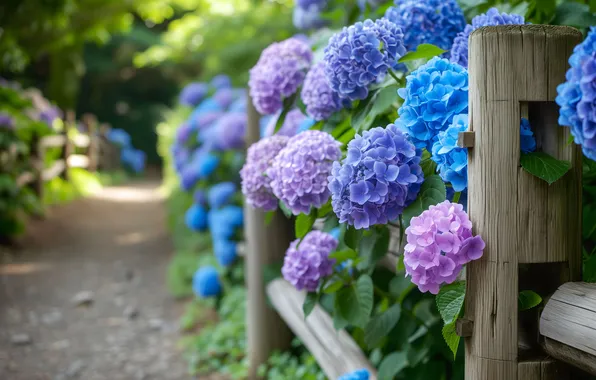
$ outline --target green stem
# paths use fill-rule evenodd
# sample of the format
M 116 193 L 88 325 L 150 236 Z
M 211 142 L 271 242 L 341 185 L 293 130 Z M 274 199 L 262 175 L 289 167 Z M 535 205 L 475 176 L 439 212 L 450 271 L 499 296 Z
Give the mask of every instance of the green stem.
M 421 325 L 425 327 L 430 330 L 430 326 L 426 324 L 426 322 L 422 320 L 417 316 L 410 310 L 405 308 L 402 308 L 402 313 L 405 312 L 409 316 L 417 321 L 419 325 Z
M 385 298 L 392 299 L 393 297 L 388 293 L 379 288 L 378 286 L 374 285 L 374 292 L 378 294 L 380 296 Z
M 458 203 L 460 199 L 461 195 L 461 192 L 455 192 L 453 198 L 453 203 Z
M 391 77 L 395 80 L 398 85 L 401 85 L 401 81 L 400 80 L 392 69 L 388 69 L 388 72 Z

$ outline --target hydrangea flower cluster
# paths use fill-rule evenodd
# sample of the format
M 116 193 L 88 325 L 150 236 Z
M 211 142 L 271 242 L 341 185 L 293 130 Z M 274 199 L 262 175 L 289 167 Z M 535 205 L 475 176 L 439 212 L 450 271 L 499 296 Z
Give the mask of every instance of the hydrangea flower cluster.
M 217 91 L 213 96 L 214 101 L 218 103 L 221 107 L 225 109 L 229 107 L 237 98 L 236 91 L 231 88 L 222 88 Z
M 45 109 L 40 112 L 39 117 L 40 121 L 45 122 L 48 126 L 52 127 L 55 120 L 59 119 L 61 118 L 63 113 L 62 112 L 59 108 L 54 106 L 50 106 L 50 107 Z
M 244 147 L 247 122 L 247 116 L 245 113 L 235 112 L 230 112 L 225 114 L 218 120 L 216 124 L 211 127 L 213 130 L 211 135 L 213 146 L 216 149 L 223 151 L 236 149 L 240 149 Z
M 219 264 L 224 267 L 230 266 L 236 260 L 237 256 L 237 246 L 236 242 L 228 240 L 222 239 L 218 239 L 213 242 L 213 252 Z
M 576 144 L 581 144 L 583 152 L 589 159 L 596 160 L 596 114 L 595 110 L 596 90 L 596 27 L 591 27 L 586 39 L 580 44 L 575 47 L 573 53 L 569 59 L 570 68 L 566 74 L 566 81 L 557 87 L 558 95 L 555 102 L 560 106 L 559 125 L 568 126 Z
M 5 129 L 14 129 L 14 120 L 10 114 L 0 112 L 0 128 Z
M 369 371 L 366 369 L 360 369 L 355 371 L 345 374 L 338 378 L 338 380 L 369 380 L 369 375 L 370 377 Z
M 308 213 L 311 206 L 318 208 L 328 201 L 330 194 L 327 184 L 333 162 L 338 160 L 341 156 L 340 145 L 330 134 L 315 130 L 309 130 L 290 138 L 286 146 L 280 151 L 267 171 L 267 175 L 271 178 L 270 185 L 274 195 L 286 204 L 293 214 Z
M 439 173 L 443 181 L 451 183 L 454 191 L 461 192 L 467 188 L 467 148 L 461 148 L 457 146 L 457 142 L 459 133 L 468 130 L 468 114 L 455 115 L 451 125 L 444 131 L 439 132 L 437 140 L 432 147 L 432 160 L 436 162 Z
M 388 70 L 396 66 L 398 59 L 406 53 L 403 41 L 403 32 L 397 25 L 385 19 L 379 19 L 375 21 L 366 20 L 344 28 L 329 39 L 329 43 L 324 51 L 325 73 L 331 88 L 337 93 L 340 98 L 352 100 L 363 99 L 368 96 L 368 86 L 385 76 Z
M 304 289 L 311 292 L 316 291 L 321 279 L 332 274 L 335 259 L 329 258 L 329 254 L 337 248 L 338 241 L 329 234 L 321 231 L 311 231 L 304 237 L 302 241 L 298 239 L 292 242 L 286 252 L 282 269 L 282 274 L 285 280 L 292 284 L 299 291 Z
M 227 88 L 231 87 L 231 82 L 230 77 L 224 74 L 220 74 L 215 76 L 214 76 L 210 82 L 211 86 L 217 89 Z
M 526 118 L 522 118 L 520 128 L 520 148 L 522 153 L 530 153 L 536 151 L 536 142 L 533 131 L 532 131 L 530 123 Z
M 463 266 L 469 262 L 478 259 L 482 256 L 485 244 L 481 237 L 472 235 L 472 224 L 461 204 L 445 201 L 431 207 L 420 215 L 411 219 L 410 226 L 406 229 L 407 243 L 404 250 L 404 262 L 406 273 L 417 286 L 421 292 L 429 292 L 437 294 L 441 285 L 445 283 L 449 284 L 455 281 Z
M 408 134 L 411 140 L 417 148 L 425 148 L 430 152 L 439 132 L 446 130 L 451 123 L 455 115 L 467 113 L 468 107 L 468 74 L 466 69 L 445 59 L 435 57 L 406 77 L 406 87 L 398 90 L 398 94 L 405 100 L 398 112 L 400 116 L 396 123 L 399 128 Z
M 463 12 L 455 0 L 395 0 L 395 7 L 388 8 L 384 17 L 398 26 L 404 31 L 404 43 L 408 51 L 412 51 L 416 49 L 418 45 L 426 43 L 435 45 L 445 50 L 449 50 L 457 34 L 465 28 L 466 23 Z
M 250 71 L 249 87 L 251 96 L 256 109 L 262 114 L 272 114 L 281 109 L 283 100 L 295 93 L 304 80 L 306 73 L 312 61 L 312 54 L 309 44 L 298 38 L 290 38 L 281 42 L 273 43 L 262 52 L 258 62 Z
M 201 298 L 206 298 L 215 296 L 219 295 L 222 291 L 222 284 L 216 269 L 211 266 L 203 266 L 197 270 L 193 276 L 192 287 L 195 294 L 196 295 Z
M 183 168 L 181 178 L 181 184 L 183 189 L 190 190 L 195 184 L 199 180 L 207 177 L 215 171 L 219 164 L 219 158 L 215 155 L 199 149 L 195 153 L 190 163 Z
M 206 208 L 202 204 L 195 203 L 186 211 L 185 218 L 185 222 L 188 228 L 194 231 L 205 231 L 208 225 L 207 212 Z
M 125 130 L 117 128 L 111 128 L 107 133 L 107 139 L 111 142 L 116 144 L 122 147 L 130 146 L 131 142 L 131 138 L 129 134 Z
M 348 144 L 347 155 L 342 163 L 334 162 L 328 186 L 331 192 L 333 209 L 340 222 L 352 225 L 357 229 L 367 228 L 376 224 L 385 224 L 389 221 L 394 220 L 402 213 L 405 207 L 415 200 L 424 179 L 420 165 L 421 151 L 416 149 L 403 133 L 392 124 L 385 128 L 377 127 L 358 135 Z
M 229 203 L 231 199 L 237 190 L 236 185 L 232 182 L 221 182 L 214 185 L 210 188 L 207 196 L 208 198 L 209 206 L 212 208 L 220 208 Z
M 214 240 L 230 240 L 234 234 L 235 230 L 243 225 L 243 210 L 239 206 L 229 205 L 219 209 L 211 209 L 208 214 L 208 223 L 209 229 Z
M 248 150 L 245 164 L 240 172 L 242 183 L 242 192 L 246 199 L 247 203 L 254 207 L 269 211 L 276 210 L 278 203 L 277 199 L 274 195 L 270 183 L 271 179 L 265 175 L 266 171 L 270 167 L 278 153 L 287 145 L 288 138 L 284 136 L 275 135 L 259 141 L 252 145 Z
M 339 111 L 342 107 L 342 103 L 337 93 L 331 89 L 325 73 L 325 65 L 322 61 L 312 66 L 307 74 L 304 83 L 301 93 L 301 98 L 305 105 L 308 115 L 315 120 L 319 121 L 329 118 L 334 112 Z
M 194 107 L 201 103 L 201 102 L 209 92 L 209 87 L 206 83 L 194 82 L 196 83 L 191 83 L 184 87 L 180 94 L 179 99 L 179 103 L 183 105 L 190 106 Z
M 197 204 L 201 205 L 202 206 L 206 206 L 208 201 L 207 198 L 207 196 L 203 190 L 199 189 L 198 189 L 194 192 L 193 197 L 193 201 Z
M 509 25 L 524 24 L 525 22 L 524 17 L 516 14 L 499 13 L 498 9 L 492 8 L 485 13 L 474 17 L 471 24 L 466 25 L 464 30 L 458 33 L 451 47 L 450 54 L 450 60 L 466 68 L 468 67 L 468 55 L 469 37 L 472 32 L 477 29 L 484 26 Z
M 146 154 L 141 150 L 130 147 L 125 147 L 121 152 L 121 161 L 124 166 L 130 170 L 135 173 L 140 173 L 144 170 L 145 166 Z

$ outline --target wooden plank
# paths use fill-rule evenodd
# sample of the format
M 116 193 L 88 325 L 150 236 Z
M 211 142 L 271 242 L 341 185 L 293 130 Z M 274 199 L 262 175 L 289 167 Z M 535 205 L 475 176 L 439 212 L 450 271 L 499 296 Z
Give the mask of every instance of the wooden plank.
M 40 147 L 43 149 L 53 147 L 62 147 L 65 143 L 67 138 L 63 135 L 53 135 L 49 136 L 46 136 L 40 139 Z
M 35 180 L 35 175 L 31 172 L 24 172 L 18 177 L 17 178 L 16 183 L 19 188 L 31 183 Z
M 88 167 L 89 163 L 89 159 L 86 155 L 82 155 L 76 154 L 74 155 L 70 155 L 68 158 L 68 166 L 71 167 L 85 168 Z
M 44 182 L 48 181 L 60 175 L 65 168 L 66 167 L 65 162 L 64 160 L 58 160 L 54 162 L 54 163 L 50 168 L 46 169 L 42 172 L 41 177 Z
M 545 338 L 542 346 L 545 352 L 552 357 L 582 370 L 593 375 L 596 375 L 596 362 L 595 357 L 587 353 L 549 338 Z M 557 380 L 560 378 L 552 376 L 552 380 Z
M 375 380 L 377 376 L 375 368 L 368 360 L 357 344 L 345 330 L 334 330 L 332 318 L 318 304 L 305 320 L 302 309 L 305 293 L 297 291 L 292 285 L 282 279 L 275 279 L 267 285 L 267 293 L 274 307 L 293 331 L 303 342 L 325 373 L 329 379 L 335 379 L 346 373 L 363 368 L 368 369 L 371 374 L 370 379 Z
M 75 146 L 81 148 L 85 148 L 89 147 L 91 139 L 88 135 L 81 134 L 77 134 L 71 138 L 71 140 Z

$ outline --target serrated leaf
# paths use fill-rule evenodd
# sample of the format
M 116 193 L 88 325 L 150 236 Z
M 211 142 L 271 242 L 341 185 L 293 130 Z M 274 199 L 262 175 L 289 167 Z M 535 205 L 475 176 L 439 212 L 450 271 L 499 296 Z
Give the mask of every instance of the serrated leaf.
M 346 249 L 346 250 L 331 252 L 333 253 L 329 254 L 329 258 L 335 259 L 337 264 L 341 263 L 347 260 L 353 260 L 357 258 L 359 254 L 355 251 L 351 249 Z
M 303 309 L 304 316 L 305 320 L 310 314 L 318 302 L 319 297 L 319 293 L 308 292 L 304 300 L 302 309 Z
M 312 210 L 309 214 L 299 214 L 296 219 L 295 226 L 296 238 L 301 239 L 307 235 L 312 229 L 312 227 L 316 219 L 316 210 Z
M 529 173 L 545 181 L 550 185 L 559 179 L 569 171 L 571 167 L 571 163 L 567 161 L 557 159 L 543 152 L 532 152 L 534 153 L 523 154 L 521 155 L 520 162 L 521 166 Z
M 445 324 L 453 323 L 457 318 L 463 306 L 466 292 L 466 283 L 463 281 L 459 281 L 442 287 L 436 297 L 436 301 L 437 307 Z
M 360 319 L 360 307 L 358 301 L 358 297 L 354 285 L 344 287 L 336 293 L 335 294 L 335 312 L 344 320 L 350 324 L 357 325 Z
M 430 207 L 444 201 L 446 198 L 446 188 L 444 183 L 438 175 L 432 175 L 425 178 L 424 182 L 422 185 L 416 200 L 405 209 L 402 215 L 402 219 L 405 227 L 409 226 L 411 218 L 419 215 Z
M 595 24 L 596 24 L 596 16 L 591 12 L 590 7 L 586 4 L 582 4 L 578 2 L 563 2 L 556 7 L 555 18 L 552 23 L 556 25 L 567 25 L 576 27 L 582 29 L 587 28 Z
M 397 276 L 393 277 L 389 284 L 389 293 L 393 296 L 397 298 L 400 302 L 404 299 L 415 286 L 409 279 L 402 275 Z
M 368 323 L 373 306 L 374 300 L 374 288 L 372 278 L 366 274 L 362 274 L 356 282 L 356 291 L 360 313 L 360 317 L 357 325 L 364 327 Z
M 404 369 L 408 366 L 407 352 L 393 352 L 385 357 L 381 363 L 379 367 L 378 376 L 378 380 L 391 380 Z
M 429 59 L 442 54 L 446 52 L 446 51 L 437 46 L 430 44 L 419 44 L 415 52 L 409 52 L 400 58 L 398 61 L 400 63 L 422 59 Z
M 531 309 L 539 305 L 542 301 L 542 297 L 533 291 L 529 290 L 524 290 L 519 293 L 518 298 L 518 311 L 523 311 Z
M 371 319 L 367 325 L 364 332 L 365 334 L 364 338 L 365 342 L 369 348 L 377 346 L 382 340 L 396 325 L 401 315 L 401 304 L 394 304 L 387 310 Z
M 339 279 L 329 284 L 323 289 L 323 293 L 328 294 L 332 294 L 340 290 L 344 285 L 344 284 L 343 280 Z
M 455 359 L 459 345 L 460 339 L 456 332 L 455 321 L 450 323 L 443 326 L 442 330 L 442 334 L 445 341 L 453 354 Z

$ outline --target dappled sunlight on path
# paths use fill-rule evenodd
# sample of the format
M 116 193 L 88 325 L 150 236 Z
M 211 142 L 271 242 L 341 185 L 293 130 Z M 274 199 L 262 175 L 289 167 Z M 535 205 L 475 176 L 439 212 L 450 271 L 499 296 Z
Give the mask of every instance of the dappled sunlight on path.
M 176 325 L 180 306 L 167 294 L 164 283 L 167 263 L 171 252 L 171 245 L 165 227 L 163 199 L 158 190 L 159 183 L 157 179 L 132 182 L 124 186 L 107 188 L 92 197 L 50 209 L 46 220 L 32 220 L 19 249 L 3 250 L 0 267 L 0 379 L 12 380 L 63 379 L 108 380 L 158 379 L 179 380 L 191 378 L 186 374 L 186 365 L 176 347 L 178 336 Z

